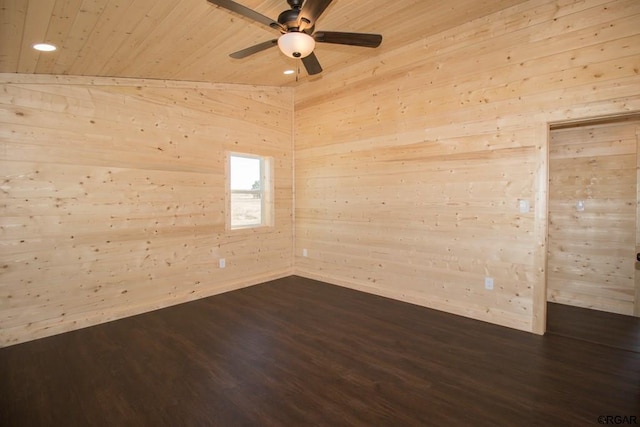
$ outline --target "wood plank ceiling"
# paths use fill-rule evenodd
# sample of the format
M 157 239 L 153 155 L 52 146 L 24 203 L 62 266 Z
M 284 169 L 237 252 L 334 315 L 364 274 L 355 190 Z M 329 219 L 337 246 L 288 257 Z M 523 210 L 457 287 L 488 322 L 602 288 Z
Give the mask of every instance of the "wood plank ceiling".
M 309 79 L 299 61 L 287 58 L 275 48 L 241 60 L 231 59 L 229 53 L 276 37 L 279 33 L 202 0 L 0 0 L 0 72 L 142 78 L 281 86 L 296 86 L 296 77 L 282 74 L 285 69 L 299 69 L 299 82 Z M 399 1 L 379 0 L 359 1 L 335 0 L 320 18 L 316 28 L 325 30 L 382 33 L 384 38 L 381 48 L 373 49 L 324 44 L 318 44 L 315 51 L 326 73 L 372 57 L 384 62 L 384 53 L 427 36 L 519 3 L 524 0 L 407 0 Z M 238 2 L 274 19 L 288 6 L 285 0 L 239 0 Z M 39 53 L 31 48 L 36 42 L 47 42 L 59 46 L 54 53 Z M 321 80 L 321 74 L 311 79 Z

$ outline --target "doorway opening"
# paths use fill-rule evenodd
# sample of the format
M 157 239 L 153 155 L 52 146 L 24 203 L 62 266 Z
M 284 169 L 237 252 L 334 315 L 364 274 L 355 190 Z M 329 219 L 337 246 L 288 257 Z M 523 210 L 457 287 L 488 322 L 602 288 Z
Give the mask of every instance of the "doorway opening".
M 640 351 L 640 268 L 635 256 L 640 252 L 640 113 L 630 115 L 550 125 L 548 151 L 548 220 L 546 296 L 547 306 L 547 332 Z

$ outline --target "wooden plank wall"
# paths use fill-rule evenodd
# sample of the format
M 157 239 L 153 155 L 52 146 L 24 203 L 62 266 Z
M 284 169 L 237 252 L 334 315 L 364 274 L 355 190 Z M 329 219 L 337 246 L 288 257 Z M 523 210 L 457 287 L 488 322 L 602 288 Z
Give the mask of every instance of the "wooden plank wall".
M 628 315 L 635 314 L 635 295 L 636 214 L 637 202 L 637 159 L 636 134 L 640 121 L 625 122 L 558 129 L 551 131 L 549 167 L 549 200 L 548 301 Z
M 2 173 L 2 206 L 0 230 L 0 345 L 7 345 L 91 325 L 257 283 L 292 273 L 292 142 L 293 89 L 155 81 L 3 74 L 0 104 L 0 169 Z M 274 157 L 275 166 L 275 228 L 227 231 L 225 223 L 225 152 L 230 150 Z M 226 258 L 226 269 L 219 269 L 218 258 Z
M 636 0 L 543 1 L 531 0 L 371 58 L 366 62 L 323 76 L 321 84 L 309 85 L 296 91 L 295 116 L 296 196 L 295 269 L 298 274 L 506 326 L 543 334 L 545 326 L 545 278 L 547 226 L 547 173 L 548 123 L 640 111 L 640 3 Z M 494 278 L 494 290 L 485 290 L 485 277 Z M 522 214 L 519 210 L 519 199 L 529 203 L 530 209 Z

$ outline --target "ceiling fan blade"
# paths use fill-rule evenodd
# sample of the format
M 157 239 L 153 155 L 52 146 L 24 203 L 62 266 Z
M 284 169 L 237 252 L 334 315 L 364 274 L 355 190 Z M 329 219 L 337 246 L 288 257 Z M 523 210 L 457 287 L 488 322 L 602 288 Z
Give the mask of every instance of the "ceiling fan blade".
M 374 48 L 379 46 L 382 41 L 382 35 L 377 34 L 355 33 L 342 32 L 318 31 L 312 35 L 316 42 L 348 45 Z
M 313 52 L 311 54 L 301 59 L 306 70 L 309 75 L 313 75 L 318 74 L 322 72 L 322 68 L 317 58 Z
M 230 57 L 237 59 L 241 59 L 251 55 L 267 49 L 273 46 L 277 45 L 277 39 L 273 39 L 241 50 L 230 54 Z
M 213 4 L 224 8 L 257 22 L 275 29 L 282 32 L 286 32 L 286 28 L 277 22 L 257 12 L 231 0 L 206 0 Z
M 316 21 L 322 14 L 332 1 L 333 0 L 306 0 L 304 3 L 302 8 L 298 17 L 298 23 L 299 31 L 304 31 L 305 28 L 310 28 L 314 26 Z

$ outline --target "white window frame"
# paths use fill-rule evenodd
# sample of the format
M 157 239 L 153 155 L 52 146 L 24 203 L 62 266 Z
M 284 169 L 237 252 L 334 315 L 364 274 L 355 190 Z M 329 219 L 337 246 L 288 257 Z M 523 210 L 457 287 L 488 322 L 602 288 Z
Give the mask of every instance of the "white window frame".
M 232 230 L 265 227 L 272 227 L 274 222 L 273 219 L 274 206 L 273 189 L 273 158 L 254 154 L 234 152 L 229 152 L 227 155 L 227 213 L 227 228 Z M 240 190 L 231 188 L 232 161 L 232 157 L 241 158 L 255 159 L 259 160 L 260 170 L 259 177 L 260 185 L 260 189 L 256 190 Z M 260 198 L 260 221 L 255 223 L 245 224 L 233 224 L 233 194 L 253 194 Z

